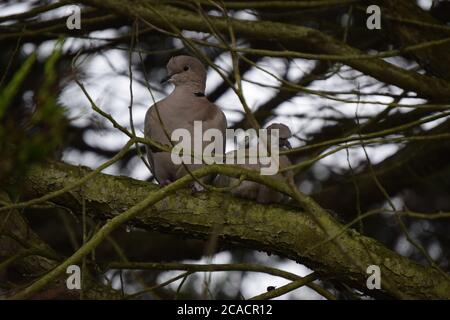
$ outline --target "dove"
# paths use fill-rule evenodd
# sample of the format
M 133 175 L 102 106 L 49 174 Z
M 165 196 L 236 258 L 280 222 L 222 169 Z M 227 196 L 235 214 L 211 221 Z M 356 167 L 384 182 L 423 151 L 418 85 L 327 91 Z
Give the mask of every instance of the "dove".
M 204 130 L 216 128 L 222 133 L 223 140 L 221 154 L 225 154 L 225 145 L 227 122 L 224 114 L 219 107 L 209 101 L 204 94 L 206 83 L 206 70 L 204 66 L 197 58 L 185 55 L 173 56 L 167 64 L 168 76 L 161 83 L 169 82 L 176 88 L 165 98 L 152 105 L 147 111 L 144 124 L 144 136 L 165 145 L 173 145 L 169 139 L 174 131 L 181 128 L 188 130 L 191 135 L 192 149 L 195 140 L 201 139 L 203 149 L 208 142 L 204 142 L 202 136 L 194 137 L 194 121 L 200 121 Z M 166 185 L 188 174 L 183 165 L 174 163 L 171 158 L 171 153 L 153 149 L 148 147 L 147 154 L 152 173 L 160 185 Z M 188 170 L 194 171 L 204 164 L 186 164 Z
M 254 200 L 259 203 L 265 204 L 270 203 L 282 203 L 286 198 L 283 194 L 272 189 L 264 185 L 251 181 L 244 180 L 238 185 L 238 179 L 222 175 L 218 175 L 215 179 L 215 185 L 219 187 L 232 187 L 231 192 L 234 195 L 238 197 Z M 275 123 L 267 127 L 268 132 L 268 136 L 270 136 L 270 131 L 274 129 L 279 129 L 279 143 L 280 151 L 291 148 L 290 144 L 288 140 L 292 135 L 291 131 L 286 125 L 279 123 Z M 287 156 L 281 155 L 279 158 L 279 169 L 292 165 Z M 239 165 L 246 168 L 258 171 L 261 169 L 261 165 L 259 164 L 245 164 Z M 236 157 L 237 150 L 226 153 L 226 157 Z M 278 173 L 274 178 L 280 180 L 285 178 L 282 173 Z M 291 170 L 284 173 L 285 176 L 292 176 Z M 248 149 L 246 149 L 246 155 L 248 155 Z

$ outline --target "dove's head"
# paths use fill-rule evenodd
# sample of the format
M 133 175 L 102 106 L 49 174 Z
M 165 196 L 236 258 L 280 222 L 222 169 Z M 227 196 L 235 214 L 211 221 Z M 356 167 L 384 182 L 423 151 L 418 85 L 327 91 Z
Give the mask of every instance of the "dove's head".
M 169 82 L 177 86 L 185 86 L 190 87 L 194 90 L 199 91 L 203 93 L 205 89 L 206 79 L 206 70 L 203 64 L 196 58 L 189 56 L 183 55 L 175 56 L 170 59 L 167 65 L 168 76 L 161 82 Z
M 292 133 L 290 129 L 286 125 L 279 123 L 274 123 L 267 127 L 268 132 L 269 136 L 271 134 L 271 130 L 276 129 L 278 129 L 279 135 L 279 146 L 282 147 L 291 148 L 290 142 L 287 140 L 292 137 Z

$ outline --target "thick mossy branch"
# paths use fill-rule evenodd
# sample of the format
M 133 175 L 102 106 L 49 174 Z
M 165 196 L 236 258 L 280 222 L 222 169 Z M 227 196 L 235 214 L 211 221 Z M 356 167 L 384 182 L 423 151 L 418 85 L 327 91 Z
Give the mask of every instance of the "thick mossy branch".
M 450 282 L 440 273 L 434 269 L 417 264 L 393 252 L 374 240 L 363 236 L 354 231 L 347 232 L 339 236 L 340 248 L 333 241 L 324 242 L 328 237 L 308 214 L 291 207 L 262 205 L 234 198 L 228 195 L 204 192 L 192 196 L 190 190 L 180 190 L 144 210 L 129 222 L 135 225 L 146 229 L 181 235 L 190 238 L 208 239 L 214 232 L 222 242 L 278 254 L 305 264 L 321 274 L 323 278 L 339 280 L 366 291 L 367 266 L 376 264 L 381 268 L 383 293 L 394 296 L 413 298 L 450 298 Z M 159 189 L 157 185 L 129 178 L 99 174 L 78 189 L 57 197 L 53 201 L 58 204 L 68 207 L 75 213 L 79 212 L 81 195 L 86 201 L 87 212 L 97 219 L 109 219 L 134 206 L 150 194 Z M 90 172 L 89 169 L 56 162 L 33 168 L 25 179 L 27 197 L 38 197 L 68 185 Z M 329 229 L 337 230 L 343 227 L 331 218 L 326 223 L 333 224 Z M 316 245 L 325 242 L 320 246 Z

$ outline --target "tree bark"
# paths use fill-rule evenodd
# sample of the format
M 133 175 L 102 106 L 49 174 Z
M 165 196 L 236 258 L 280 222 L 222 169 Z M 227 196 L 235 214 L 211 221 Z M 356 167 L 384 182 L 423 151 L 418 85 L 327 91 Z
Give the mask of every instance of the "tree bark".
M 212 192 L 205 192 L 192 196 L 190 190 L 180 190 L 174 194 L 145 209 L 129 223 L 145 229 L 181 235 L 190 238 L 207 239 L 213 234 L 226 244 L 241 246 L 276 254 L 302 263 L 316 271 L 325 279 L 342 281 L 374 296 L 373 291 L 367 289 L 366 284 L 367 277 L 366 268 L 370 265 L 378 265 L 381 270 L 382 287 L 380 294 L 405 298 L 428 299 L 450 299 L 450 282 L 446 276 L 433 268 L 420 265 L 388 249 L 373 239 L 361 235 L 351 229 L 338 236 L 340 247 L 333 241 L 326 241 L 330 235 L 325 234 L 308 212 L 301 212 L 298 208 L 276 205 L 263 205 Z M 70 208 L 75 213 L 80 212 L 82 198 L 86 199 L 86 212 L 97 219 L 107 220 L 134 206 L 151 193 L 158 189 L 157 185 L 121 176 L 99 174 L 81 187 L 52 200 L 56 203 Z M 59 162 L 54 162 L 49 164 L 33 167 L 25 179 L 25 195 L 29 198 L 39 197 L 68 185 L 90 172 L 87 168 L 74 166 Z M 330 218 L 335 227 L 341 229 L 342 225 Z

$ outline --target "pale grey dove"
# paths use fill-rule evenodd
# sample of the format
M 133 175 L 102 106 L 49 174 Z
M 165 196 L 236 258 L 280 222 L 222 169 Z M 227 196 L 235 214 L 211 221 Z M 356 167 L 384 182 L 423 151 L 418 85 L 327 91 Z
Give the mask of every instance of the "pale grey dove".
M 206 98 L 204 93 L 206 82 L 206 70 L 202 63 L 194 57 L 183 55 L 171 57 L 167 65 L 168 77 L 163 80 L 174 84 L 175 88 L 171 94 L 164 99 L 151 106 L 148 110 L 145 117 L 145 127 L 144 132 L 145 136 L 165 145 L 171 145 L 166 134 L 170 137 L 173 131 L 179 128 L 186 128 L 191 134 L 192 143 L 196 139 L 202 139 L 202 137 L 194 137 L 193 131 L 194 125 L 194 121 L 202 121 L 203 131 L 211 128 L 215 128 L 221 131 L 224 140 L 223 145 L 225 149 L 226 130 L 227 125 L 224 113 L 215 105 Z M 187 173 L 182 164 L 174 164 L 172 160 L 170 152 L 163 152 L 147 148 L 148 159 L 154 175 L 157 180 L 160 184 L 165 185 L 179 178 Z M 187 166 L 189 170 L 193 171 L 202 165 L 198 165 L 192 164 Z M 207 142 L 202 142 L 204 148 Z M 224 149 L 219 151 L 224 154 Z M 160 120 L 158 116 L 157 110 L 158 108 Z M 160 124 L 163 123 L 164 127 Z
M 238 186 L 231 189 L 232 194 L 238 197 L 254 200 L 259 203 L 280 203 L 287 199 L 283 194 L 267 187 L 267 186 L 251 181 L 243 181 L 238 185 L 238 179 L 222 175 L 218 175 L 215 180 L 215 185 L 219 187 L 225 187 Z M 270 135 L 270 130 L 275 129 L 279 129 L 279 143 L 280 151 L 285 150 L 291 147 L 288 140 L 292 135 L 291 131 L 286 125 L 279 123 L 275 123 L 267 127 L 269 137 Z M 292 164 L 286 155 L 280 155 L 279 160 L 279 169 L 284 168 Z M 260 171 L 262 165 L 258 164 L 241 164 L 240 166 L 254 170 Z M 292 175 L 291 170 L 283 174 L 279 173 L 274 176 L 275 179 L 281 180 Z M 231 156 L 236 157 L 236 150 L 227 153 L 227 157 Z M 246 149 L 246 155 L 248 155 L 248 149 Z

